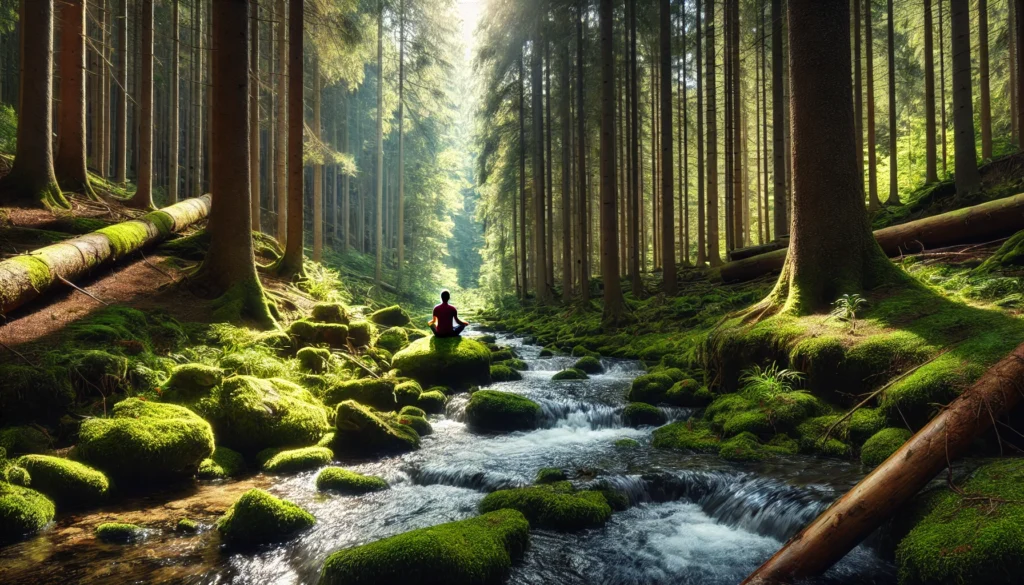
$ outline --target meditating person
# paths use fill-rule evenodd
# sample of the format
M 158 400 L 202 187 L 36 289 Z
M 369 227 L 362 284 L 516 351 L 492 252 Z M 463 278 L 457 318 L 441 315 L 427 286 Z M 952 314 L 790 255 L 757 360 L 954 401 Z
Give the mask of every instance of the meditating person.
M 469 323 L 459 319 L 457 310 L 455 306 L 449 304 L 450 294 L 448 290 L 441 291 L 441 299 L 442 303 L 434 307 L 433 312 L 433 318 L 428 324 L 436 337 L 452 337 L 459 336 Z

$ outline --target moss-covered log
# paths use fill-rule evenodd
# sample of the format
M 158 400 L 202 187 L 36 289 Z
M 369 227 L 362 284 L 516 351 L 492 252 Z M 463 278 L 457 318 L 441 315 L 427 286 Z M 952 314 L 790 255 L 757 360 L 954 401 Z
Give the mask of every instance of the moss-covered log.
M 132 220 L 109 226 L 85 235 L 44 247 L 24 255 L 16 256 L 0 262 L 0 314 L 5 314 L 39 297 L 55 285 L 79 279 L 97 266 L 118 260 L 139 250 L 162 241 L 173 233 L 207 217 L 211 201 L 209 195 L 198 198 L 190 199 Z
M 962 454 L 979 435 L 989 429 L 994 421 L 1006 415 L 1021 399 L 1020 380 L 1024 378 L 1024 343 L 990 369 L 972 386 L 845 495 L 789 541 L 771 558 L 744 581 L 742 585 L 790 583 L 822 574 L 845 555 L 899 509 L 955 458 Z
M 1024 193 L 1014 196 L 874 231 L 875 237 L 884 252 L 891 257 L 947 246 L 992 240 L 1013 235 L 1024 225 Z M 786 248 L 776 251 L 728 263 L 721 268 L 721 279 L 726 282 L 738 282 L 750 280 L 782 269 L 787 253 Z

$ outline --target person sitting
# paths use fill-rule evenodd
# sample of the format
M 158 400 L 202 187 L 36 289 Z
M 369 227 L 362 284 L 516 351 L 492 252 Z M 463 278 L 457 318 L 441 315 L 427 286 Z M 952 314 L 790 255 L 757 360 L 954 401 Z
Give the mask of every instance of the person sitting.
M 433 312 L 433 317 L 429 325 L 435 336 L 441 338 L 459 336 L 469 323 L 459 319 L 457 310 L 455 306 L 449 304 L 450 294 L 448 290 L 441 291 L 441 299 L 442 303 L 434 307 Z

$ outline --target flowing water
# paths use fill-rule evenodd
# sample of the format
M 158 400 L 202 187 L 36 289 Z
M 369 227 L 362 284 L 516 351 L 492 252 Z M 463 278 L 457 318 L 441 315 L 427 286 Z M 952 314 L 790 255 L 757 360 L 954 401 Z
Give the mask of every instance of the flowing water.
M 584 381 L 550 382 L 551 375 L 573 363 L 570 357 L 538 358 L 540 348 L 503 336 L 498 343 L 516 348 L 529 367 L 521 381 L 494 384 L 495 389 L 524 394 L 542 405 L 542 421 L 538 430 L 500 435 L 473 434 L 463 424 L 467 394 L 453 397 L 444 416 L 432 417 L 434 433 L 424 439 L 420 451 L 376 461 L 341 461 L 352 470 L 387 478 L 392 489 L 359 497 L 319 494 L 314 487 L 315 471 L 282 478 L 257 477 L 244 482 L 201 486 L 197 491 L 122 503 L 119 508 L 60 520 L 55 528 L 27 542 L 0 550 L 0 581 L 7 583 L 117 583 L 282 584 L 316 583 L 321 562 L 332 552 L 414 529 L 473 516 L 480 501 L 488 491 L 530 484 L 540 467 L 562 467 L 580 487 L 606 481 L 629 496 L 630 509 L 616 513 L 605 527 L 571 535 L 535 530 L 525 559 L 512 570 L 511 584 L 561 583 L 734 585 L 773 553 L 783 542 L 863 476 L 858 465 L 831 460 L 795 456 L 757 464 L 733 464 L 711 457 L 650 449 L 651 428 L 635 429 L 623 426 L 621 414 L 630 380 L 642 372 L 637 362 L 603 359 L 607 372 Z M 244 554 L 223 550 L 212 527 L 215 513 L 250 485 L 259 485 L 308 509 L 317 519 L 317 526 L 288 544 Z M 148 505 L 153 525 L 170 525 L 187 515 L 206 520 L 206 529 L 198 535 L 180 537 L 169 530 L 154 530 L 144 542 L 125 546 L 100 544 L 91 537 L 92 526 Z M 852 552 L 817 583 L 895 583 L 894 568 L 865 544 Z M 613 442 L 626 437 L 640 442 L 640 448 L 617 448 Z M 665 409 L 671 419 L 685 419 L 694 413 L 686 409 Z

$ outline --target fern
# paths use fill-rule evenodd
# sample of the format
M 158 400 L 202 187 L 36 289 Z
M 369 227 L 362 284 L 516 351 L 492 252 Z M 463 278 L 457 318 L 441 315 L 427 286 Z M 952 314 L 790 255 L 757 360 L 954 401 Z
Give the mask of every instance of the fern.
M 797 371 L 779 367 L 774 361 L 769 367 L 763 369 L 759 364 L 744 371 L 739 380 L 742 388 L 742 393 L 749 398 L 759 401 L 766 401 L 780 394 L 788 393 L 794 391 L 794 385 L 803 380 L 803 374 Z
M 851 332 L 854 332 L 856 328 L 856 313 L 866 304 L 866 300 L 858 294 L 845 294 L 833 303 L 834 308 L 830 316 L 849 323 Z

